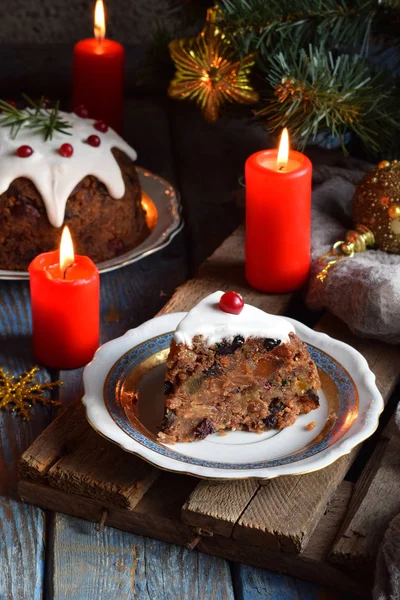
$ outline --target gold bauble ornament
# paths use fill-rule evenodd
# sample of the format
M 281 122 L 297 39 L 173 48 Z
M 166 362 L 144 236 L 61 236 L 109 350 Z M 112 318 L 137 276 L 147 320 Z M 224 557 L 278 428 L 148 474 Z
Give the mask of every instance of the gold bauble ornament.
M 389 253 L 400 253 L 400 163 L 397 159 L 392 161 L 382 160 L 377 167 L 365 175 L 363 179 L 356 187 L 355 195 L 353 203 L 353 220 L 356 225 L 354 229 L 346 233 L 345 239 L 335 243 L 330 252 L 320 257 L 318 261 L 323 269 L 316 275 L 317 279 L 323 282 L 327 275 L 330 268 L 344 258 L 353 256 L 357 252 L 362 252 L 370 248 L 380 249 Z
M 353 219 L 355 223 L 366 226 L 373 233 L 375 240 L 375 248 L 391 253 L 400 253 L 400 163 L 396 160 L 393 161 L 382 161 L 377 168 L 366 174 L 363 179 L 357 186 L 353 206 Z
M 232 45 L 218 25 L 218 15 L 220 11 L 219 7 L 208 8 L 206 23 L 203 30 L 198 36 L 191 38 L 184 38 L 170 42 L 169 47 L 171 57 L 176 66 L 176 72 L 168 90 L 169 97 L 182 100 L 187 99 L 195 101 L 207 121 L 214 122 L 218 119 L 221 106 L 228 102 L 235 102 L 243 104 L 252 104 L 258 101 L 259 95 L 252 87 L 249 79 L 252 66 L 255 64 L 255 56 L 252 54 L 240 60 L 235 60 Z

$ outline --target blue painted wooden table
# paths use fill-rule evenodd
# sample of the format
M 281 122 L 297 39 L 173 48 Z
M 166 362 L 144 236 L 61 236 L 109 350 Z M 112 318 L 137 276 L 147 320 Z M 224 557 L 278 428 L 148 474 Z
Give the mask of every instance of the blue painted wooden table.
M 237 564 L 176 546 L 105 527 L 100 533 L 92 523 L 61 514 L 47 512 L 18 501 L 16 490 L 18 461 L 21 454 L 60 411 L 77 397 L 81 388 L 81 371 L 59 373 L 42 367 L 39 374 L 42 381 L 61 378 L 65 383 L 62 393 L 62 406 L 58 408 L 38 406 L 34 407 L 31 420 L 27 422 L 12 413 L 0 412 L 0 600 L 244 600 L 341 599 L 345 596 L 287 576 Z M 206 159 L 195 149 L 192 130 L 178 149 L 168 146 L 168 134 L 171 124 L 164 117 L 165 111 L 155 104 L 144 103 L 141 111 L 136 104 L 130 127 L 139 129 L 143 119 L 145 134 L 134 141 L 143 165 L 172 181 L 176 180 L 170 156 L 180 154 L 187 173 L 191 166 L 187 161 L 194 160 L 191 177 L 180 176 L 178 184 L 182 192 L 187 226 L 166 249 L 135 264 L 101 277 L 102 342 L 114 338 L 154 315 L 190 273 L 189 256 L 198 264 L 238 223 L 238 212 L 234 206 L 228 211 L 229 199 L 222 194 L 237 177 L 231 168 L 225 181 L 219 160 L 218 129 L 213 130 L 214 141 L 209 148 L 216 166 L 214 183 L 198 179 L 199 161 Z M 2 281 L 0 285 L 0 365 L 14 373 L 20 373 L 36 364 L 31 349 L 31 322 L 28 283 Z M 211 204 L 211 186 L 219 206 Z M 224 133 L 221 137 L 223 144 L 233 143 Z M 171 125 L 180 128 L 179 117 Z M 199 189 L 197 207 L 193 197 Z M 243 147 L 243 153 L 249 154 L 249 147 Z M 243 157 L 239 156 L 237 162 L 243 165 Z M 192 201 L 189 205 L 185 200 L 189 195 Z

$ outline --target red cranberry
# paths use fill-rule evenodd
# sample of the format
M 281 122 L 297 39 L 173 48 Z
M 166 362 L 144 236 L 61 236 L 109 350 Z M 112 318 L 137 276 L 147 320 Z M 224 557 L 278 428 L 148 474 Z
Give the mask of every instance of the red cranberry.
M 14 107 L 15 108 L 16 108 L 16 104 L 14 100 L 6 100 L 7 104 L 8 104 Z
M 26 145 L 22 145 L 17 149 L 16 154 L 21 158 L 25 158 L 29 157 L 33 154 L 33 150 L 30 146 Z
M 61 156 L 66 157 L 68 158 L 72 156 L 73 152 L 73 147 L 72 145 L 68 143 L 65 143 L 61 145 L 58 151 Z
M 82 118 L 88 118 L 89 114 L 88 110 L 83 104 L 78 106 L 77 106 L 74 111 L 76 115 Z
M 244 301 L 240 294 L 233 291 L 225 292 L 220 299 L 219 304 L 219 309 L 227 313 L 238 315 L 242 310 L 244 306 Z
M 104 121 L 100 120 L 94 123 L 94 128 L 103 133 L 106 133 L 108 130 L 108 126 Z
M 90 135 L 87 139 L 87 143 L 92 146 L 95 147 L 99 147 L 101 143 L 99 136 L 95 135 Z

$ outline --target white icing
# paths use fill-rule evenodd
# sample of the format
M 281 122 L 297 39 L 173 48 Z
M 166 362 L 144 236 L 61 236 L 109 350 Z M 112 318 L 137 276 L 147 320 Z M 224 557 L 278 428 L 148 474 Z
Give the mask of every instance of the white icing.
M 112 153 L 112 148 L 118 148 L 135 161 L 137 157 L 136 152 L 110 127 L 106 133 L 101 133 L 93 127 L 95 120 L 81 118 L 74 114 L 60 111 L 59 115 L 73 127 L 67 130 L 72 136 L 55 131 L 51 140 L 45 141 L 43 133 L 36 133 L 25 127 L 20 129 L 16 138 L 11 139 L 11 127 L 0 127 L 0 194 L 5 192 L 13 180 L 19 177 L 26 177 L 32 181 L 41 195 L 51 224 L 55 227 L 60 227 L 63 223 L 67 199 L 78 183 L 88 175 L 96 176 L 107 188 L 113 198 L 121 198 L 126 191 L 120 168 Z M 58 150 L 64 142 L 73 145 L 73 155 L 68 158 L 60 156 Z M 16 150 L 23 145 L 31 146 L 34 152 L 30 157 L 21 158 L 16 155 Z M 97 135 L 101 141 L 100 147 L 91 147 L 86 141 L 90 135 Z
M 179 324 L 173 337 L 177 343 L 182 343 L 191 347 L 193 336 L 202 335 L 205 339 L 208 347 L 225 339 L 231 340 L 237 335 L 241 335 L 244 339 L 255 337 L 279 339 L 283 343 L 289 342 L 289 332 L 296 333 L 293 325 L 281 317 L 268 314 L 257 308 L 245 303 L 240 315 L 235 315 L 223 312 L 219 307 L 219 301 L 224 292 L 218 291 L 206 297 L 187 314 Z

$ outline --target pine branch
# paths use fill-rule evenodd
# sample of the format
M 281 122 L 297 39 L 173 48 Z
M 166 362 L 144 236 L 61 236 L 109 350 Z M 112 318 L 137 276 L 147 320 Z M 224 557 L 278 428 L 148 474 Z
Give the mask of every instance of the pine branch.
M 335 58 L 322 47 L 315 49 L 310 47 L 308 52 L 302 50 L 296 55 L 279 53 L 271 58 L 269 65 L 265 65 L 266 79 L 273 89 L 273 97 L 266 98 L 266 106 L 256 114 L 266 120 L 267 129 L 274 131 L 287 126 L 297 141 L 298 146 L 302 148 L 320 132 L 328 131 L 339 138 L 344 149 L 344 137 L 347 131 L 354 132 L 372 151 L 377 151 L 392 137 L 395 130 L 399 131 L 399 109 L 392 78 L 383 72 L 374 75 L 369 64 L 359 56 L 340 55 Z
M 23 93 L 23 97 L 29 106 L 24 109 L 20 109 L 4 100 L 0 100 L 0 127 L 10 127 L 12 140 L 16 138 L 21 128 L 26 128 L 34 130 L 35 132 L 44 136 L 45 141 L 52 139 L 53 135 L 56 131 L 66 135 L 72 135 L 67 131 L 72 126 L 59 115 L 59 104 L 58 100 L 53 109 L 47 109 L 45 103 L 44 96 L 37 102 L 33 101 L 29 96 Z
M 299 47 L 310 44 L 325 44 L 329 41 L 332 48 L 343 44 L 355 46 L 365 44 L 368 38 L 372 21 L 387 10 L 397 8 L 398 0 L 351 0 L 288 0 L 236 0 L 218 0 L 224 15 L 223 25 L 227 34 L 233 38 L 240 54 L 245 55 L 252 51 L 258 51 L 262 59 L 267 59 L 272 47 L 276 53 L 290 46 Z

